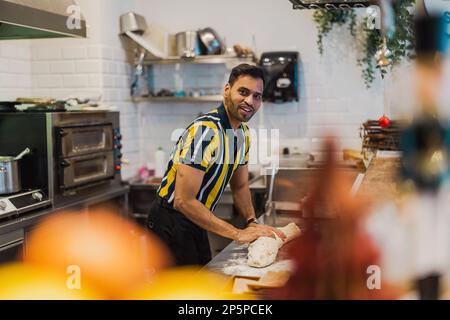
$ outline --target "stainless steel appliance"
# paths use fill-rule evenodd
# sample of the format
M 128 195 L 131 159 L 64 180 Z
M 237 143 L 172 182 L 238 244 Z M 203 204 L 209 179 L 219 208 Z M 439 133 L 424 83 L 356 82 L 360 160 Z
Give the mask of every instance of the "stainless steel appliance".
M 93 111 L 83 112 L 22 112 L 0 113 L 0 150 L 6 154 L 16 154 L 26 147 L 31 148 L 31 155 L 23 158 L 20 163 L 22 192 L 39 189 L 47 196 L 55 209 L 64 207 L 81 202 L 88 198 L 99 196 L 121 187 L 121 138 L 118 112 Z
M 51 204 L 51 202 L 47 195 L 41 190 L 33 190 L 25 192 L 6 196 L 0 196 L 0 218 L 9 217 L 9 216 L 18 215 L 21 213 L 45 207 Z

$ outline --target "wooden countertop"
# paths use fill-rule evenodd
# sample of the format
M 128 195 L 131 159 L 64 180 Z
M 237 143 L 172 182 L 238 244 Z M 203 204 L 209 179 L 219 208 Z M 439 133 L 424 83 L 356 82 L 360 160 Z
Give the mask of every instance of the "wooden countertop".
M 397 175 L 401 167 L 400 157 L 392 156 L 386 157 L 377 155 L 372 161 L 367 170 L 357 193 L 357 195 L 368 196 L 374 199 L 383 199 L 390 200 L 395 199 L 398 193 L 398 182 Z

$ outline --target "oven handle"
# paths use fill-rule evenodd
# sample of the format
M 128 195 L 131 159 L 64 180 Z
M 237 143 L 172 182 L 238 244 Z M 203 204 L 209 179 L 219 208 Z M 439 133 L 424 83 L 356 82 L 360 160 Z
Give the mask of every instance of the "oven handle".
M 69 161 L 62 159 L 64 160 L 61 160 L 60 164 L 62 167 L 66 167 L 70 166 L 71 163 Z
M 63 129 L 59 129 L 59 134 L 62 138 L 63 137 L 67 135 L 68 135 L 69 132 L 67 130 Z

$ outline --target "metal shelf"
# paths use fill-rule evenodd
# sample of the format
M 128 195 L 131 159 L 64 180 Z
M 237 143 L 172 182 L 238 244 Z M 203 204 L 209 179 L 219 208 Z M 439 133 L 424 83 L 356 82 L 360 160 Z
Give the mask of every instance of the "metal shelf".
M 246 57 L 240 57 L 232 55 L 204 55 L 191 58 L 184 58 L 176 56 L 174 57 L 169 57 L 165 59 L 148 59 L 144 60 L 144 65 L 159 64 L 176 64 L 180 63 L 195 64 L 222 64 L 231 62 L 235 62 L 239 63 L 241 62 L 254 63 L 254 56 Z
M 173 96 L 161 97 L 142 97 L 134 98 L 133 101 L 138 102 L 148 101 L 153 102 L 182 102 L 186 103 L 193 102 L 220 102 L 224 99 L 222 95 L 211 95 L 211 96 L 189 97 L 177 97 Z
M 363 8 L 371 5 L 371 0 L 289 0 L 293 5 L 293 9 L 325 9 L 329 10 L 342 9 Z

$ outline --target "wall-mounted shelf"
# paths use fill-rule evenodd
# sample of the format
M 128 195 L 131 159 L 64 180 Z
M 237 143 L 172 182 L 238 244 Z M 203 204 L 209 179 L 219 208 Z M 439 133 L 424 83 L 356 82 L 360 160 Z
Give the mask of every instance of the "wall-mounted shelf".
M 152 66 L 155 65 L 191 64 L 205 65 L 206 64 L 213 64 L 217 65 L 221 64 L 226 65 L 227 69 L 233 67 L 242 63 L 246 63 L 255 65 L 256 61 L 253 55 L 244 57 L 233 55 L 204 55 L 191 58 L 174 57 L 170 57 L 163 59 L 145 59 L 143 63 L 146 67 L 150 75 L 153 69 Z M 138 102 L 147 101 L 165 103 L 188 103 L 211 102 L 220 102 L 224 99 L 222 95 L 212 95 L 214 94 L 193 97 L 188 95 L 186 96 L 146 96 L 133 98 L 133 101 Z M 204 88 L 195 88 L 197 92 L 202 91 L 209 91 Z M 151 88 L 149 83 L 149 92 L 153 92 L 160 93 Z M 222 90 L 218 87 L 212 93 L 217 93 Z M 168 89 L 161 89 L 164 90 L 174 92 L 173 88 L 169 87 Z M 192 86 L 188 86 L 192 91 Z
M 224 99 L 222 95 L 209 95 L 211 96 L 189 97 L 177 97 L 173 96 L 161 97 L 138 97 L 133 99 L 133 101 L 138 102 L 146 101 L 155 102 L 181 102 L 186 103 L 193 102 L 191 103 L 204 102 L 220 102 Z
M 144 64 L 148 65 L 157 64 L 175 64 L 179 63 L 198 64 L 216 64 L 235 63 L 237 64 L 246 62 L 247 63 L 254 63 L 254 56 L 244 57 L 240 57 L 233 55 L 203 55 L 191 58 L 184 58 L 176 56 L 163 59 L 148 59 L 144 60 Z

